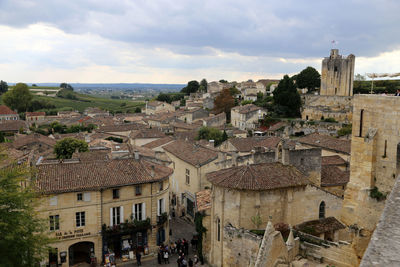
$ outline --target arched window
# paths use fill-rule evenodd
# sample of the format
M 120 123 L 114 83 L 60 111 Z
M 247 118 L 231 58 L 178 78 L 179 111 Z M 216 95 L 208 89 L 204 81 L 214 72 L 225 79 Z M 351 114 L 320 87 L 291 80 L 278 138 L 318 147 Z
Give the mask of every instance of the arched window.
M 325 203 L 323 200 L 320 204 L 319 209 L 319 219 L 325 218 Z
M 220 232 L 221 230 L 220 227 L 221 229 L 220 224 L 220 220 L 218 217 L 217 222 L 217 240 L 220 241 Z

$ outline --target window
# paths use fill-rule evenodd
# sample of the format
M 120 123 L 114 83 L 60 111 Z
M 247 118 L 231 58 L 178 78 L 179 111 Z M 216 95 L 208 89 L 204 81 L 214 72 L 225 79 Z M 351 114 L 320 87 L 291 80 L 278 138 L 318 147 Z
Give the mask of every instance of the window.
M 186 184 L 190 184 L 190 170 L 186 169 Z
M 59 215 L 53 215 L 49 216 L 50 227 L 50 231 L 59 230 Z
M 135 195 L 137 196 L 142 194 L 142 186 L 141 185 L 137 185 L 136 187 L 135 185 Z
M 218 217 L 217 222 L 217 240 L 220 241 L 220 229 L 221 231 L 220 227 L 221 228 L 220 224 L 220 220 Z
M 163 181 L 159 182 L 159 191 L 162 191 L 163 189 Z
M 83 199 L 83 194 L 81 193 L 77 193 L 77 201 L 82 201 Z
M 158 200 L 157 215 L 160 216 L 161 216 L 162 212 L 163 214 L 165 210 L 164 205 L 164 200 L 163 198 Z
M 362 137 L 362 133 L 363 121 L 364 109 L 361 109 L 360 114 L 360 124 L 359 133 L 359 137 Z
M 387 140 L 385 140 L 384 147 L 384 152 L 383 157 L 385 158 L 387 155 Z
M 133 219 L 135 219 L 139 221 L 144 220 L 146 219 L 145 212 L 145 203 L 137 203 L 139 204 L 134 204 L 133 209 Z
M 325 203 L 323 200 L 320 204 L 319 209 L 319 219 L 325 218 Z
M 119 206 L 121 207 L 116 207 L 110 208 L 110 226 L 117 225 L 123 222 L 123 206 Z
M 58 201 L 57 196 L 54 196 L 50 198 L 50 206 L 57 206 L 57 199 Z
M 121 196 L 120 195 L 119 189 L 113 189 L 113 199 L 117 199 Z
M 76 215 L 76 227 L 81 227 L 85 226 L 85 212 L 77 212 Z
M 87 202 L 91 200 L 90 192 L 85 192 L 83 195 L 83 199 L 86 203 Z

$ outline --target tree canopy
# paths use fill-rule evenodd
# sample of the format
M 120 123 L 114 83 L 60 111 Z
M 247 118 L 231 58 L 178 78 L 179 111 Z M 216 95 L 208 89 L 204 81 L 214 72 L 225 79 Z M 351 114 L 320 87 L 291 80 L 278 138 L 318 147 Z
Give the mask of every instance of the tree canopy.
M 0 266 L 25 266 L 29 267 L 37 266 L 37 263 L 48 254 L 49 244 L 50 240 L 46 234 L 47 224 L 44 220 L 38 218 L 35 208 L 39 203 L 35 192 L 31 185 L 22 186 L 30 174 L 30 168 L 25 164 L 18 165 L 14 164 L 0 169 L 0 255 L 1 261 Z
M 184 98 L 185 94 L 181 93 L 161 93 L 157 96 L 157 100 L 160 101 L 170 103 L 174 101 L 176 101 L 180 100 Z
M 316 89 L 314 88 L 319 88 L 321 83 L 321 77 L 317 70 L 314 68 L 309 66 L 298 74 L 295 80 L 298 87 L 299 88 L 306 88 L 310 91 L 312 91 Z
M 190 93 L 193 93 L 198 91 L 200 86 L 199 82 L 195 80 L 191 81 L 189 81 L 186 87 L 185 87 L 180 91 L 183 93 L 187 95 L 190 95 Z
M 202 79 L 200 82 L 200 84 L 199 91 L 203 92 L 207 92 L 207 90 L 208 84 L 206 79 Z
M 198 140 L 204 139 L 205 140 L 214 140 L 214 145 L 216 146 L 228 139 L 227 135 L 225 131 L 223 132 L 215 128 L 209 127 L 201 127 L 198 132 L 197 139 Z
M 73 91 L 74 89 L 70 84 L 66 83 L 62 83 L 60 84 L 60 88 L 62 88 L 68 90 Z
M 11 90 L 7 92 L 3 95 L 3 100 L 4 104 L 11 108 L 12 110 L 16 110 L 19 112 L 23 112 L 27 111 L 27 110 L 30 105 L 32 99 L 32 95 L 29 90 L 27 85 L 24 83 L 17 83 L 15 87 Z
M 0 94 L 2 94 L 8 91 L 8 86 L 7 82 L 6 82 L 2 80 L 0 82 Z
M 214 103 L 214 111 L 218 114 L 224 112 L 227 114 L 227 121 L 230 121 L 230 113 L 231 109 L 235 106 L 235 100 L 232 96 L 229 89 L 226 88 L 221 91 L 219 95 L 215 98 Z
M 54 147 L 54 152 L 59 159 L 70 159 L 72 156 L 76 151 L 80 152 L 84 152 L 88 151 L 88 145 L 85 141 L 76 139 L 74 138 L 69 137 L 61 140 L 56 143 Z
M 292 117 L 298 117 L 300 114 L 301 103 L 301 99 L 299 94 L 293 81 L 288 75 L 285 75 L 279 83 L 277 87 L 274 91 L 273 96 L 275 107 L 275 111 L 278 115 Z

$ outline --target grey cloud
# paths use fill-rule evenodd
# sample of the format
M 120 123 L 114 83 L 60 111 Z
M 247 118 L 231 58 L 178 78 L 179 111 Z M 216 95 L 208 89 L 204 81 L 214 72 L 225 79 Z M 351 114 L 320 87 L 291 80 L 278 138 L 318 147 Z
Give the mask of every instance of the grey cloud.
M 193 55 L 209 53 L 205 47 L 211 47 L 228 52 L 235 52 L 245 55 L 254 55 L 282 57 L 320 57 L 328 54 L 332 39 L 338 41 L 343 54 L 353 53 L 359 56 L 371 56 L 397 48 L 400 44 L 400 38 L 397 27 L 400 2 L 395 0 L 378 1 L 370 0 L 360 1 L 356 0 L 324 1 L 293 0 L 269 1 L 187 1 L 183 0 L 157 1 L 140 0 L 136 1 L 73 1 L 69 0 L 19 1 L 5 0 L 0 2 L 0 24 L 21 27 L 40 22 L 51 24 L 69 33 L 90 33 L 114 40 L 151 47 L 164 47 L 181 54 Z

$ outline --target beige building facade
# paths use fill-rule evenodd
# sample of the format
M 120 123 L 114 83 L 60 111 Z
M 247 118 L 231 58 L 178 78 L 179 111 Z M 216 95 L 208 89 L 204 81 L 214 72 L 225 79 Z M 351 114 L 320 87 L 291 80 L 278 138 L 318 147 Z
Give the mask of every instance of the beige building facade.
M 49 235 L 57 241 L 50 245 L 55 249 L 44 263 L 61 264 L 57 266 L 69 266 L 82 262 L 90 263 L 92 261 L 102 262 L 105 254 L 113 252 L 118 257 L 129 256 L 129 251 L 138 250 L 145 255 L 154 252 L 159 244 L 169 241 L 169 225 L 168 221 L 169 207 L 169 177 L 173 171 L 168 168 L 141 160 L 130 159 L 89 162 L 78 162 L 74 160 L 53 164 L 38 164 L 38 185 L 43 194 L 39 214 L 49 221 Z M 113 169 L 113 173 L 106 172 Z

